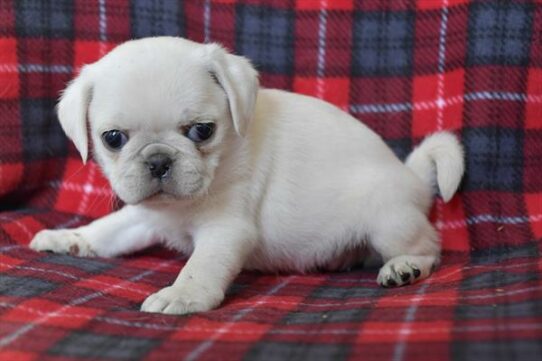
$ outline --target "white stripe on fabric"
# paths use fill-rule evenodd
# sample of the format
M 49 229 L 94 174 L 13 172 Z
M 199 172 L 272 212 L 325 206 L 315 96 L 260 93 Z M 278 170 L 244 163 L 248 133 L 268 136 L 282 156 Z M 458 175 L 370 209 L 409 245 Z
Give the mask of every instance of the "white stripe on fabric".
M 211 0 L 205 0 L 204 5 L 204 10 L 203 14 L 204 18 L 204 42 L 208 44 L 211 40 L 211 29 L 210 25 L 211 21 Z
M 213 345 L 220 335 L 230 332 L 235 323 L 239 321 L 252 312 L 258 307 L 265 302 L 268 297 L 276 293 L 290 283 L 296 276 L 292 276 L 287 278 L 282 282 L 272 288 L 259 299 L 255 302 L 251 303 L 247 308 L 241 310 L 235 315 L 230 320 L 217 330 L 214 331 L 212 336 L 207 340 L 200 344 L 183 359 L 187 361 L 192 361 L 197 359 L 207 350 Z

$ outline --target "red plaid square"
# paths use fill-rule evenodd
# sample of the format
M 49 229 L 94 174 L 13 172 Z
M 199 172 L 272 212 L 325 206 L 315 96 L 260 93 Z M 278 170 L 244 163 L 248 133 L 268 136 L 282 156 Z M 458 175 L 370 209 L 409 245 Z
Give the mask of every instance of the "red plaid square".
M 16 187 L 20 185 L 23 172 L 23 163 L 0 163 L 0 195 L 8 193 L 16 189 Z M 4 136 L 0 135 L 0 142 Z M 0 144 L 10 144 L 11 142 L 6 143 L 0 143 Z
M 100 59 L 104 55 L 111 50 L 116 46 L 116 44 L 93 41 L 76 41 L 74 45 L 74 61 L 73 66 L 77 69 L 83 65 L 92 63 Z
M 532 236 L 527 222 L 522 216 L 526 213 L 523 195 L 509 192 L 487 191 L 472 191 L 464 194 L 464 200 L 465 208 L 471 216 L 467 220 L 469 223 L 469 234 L 471 238 L 476 240 L 476 248 L 483 249 L 487 249 L 501 246 L 516 246 L 523 245 L 532 241 Z
M 291 90 L 293 81 L 292 77 L 288 76 L 278 75 L 267 73 L 261 73 L 260 78 L 261 86 L 269 88 L 276 88 L 280 89 Z
M 451 71 L 459 68 L 463 68 L 465 63 L 465 55 L 467 50 L 468 40 L 468 32 L 469 26 L 467 6 L 453 6 L 449 8 L 446 25 L 446 34 L 444 46 L 445 47 L 444 60 L 444 67 L 445 71 Z M 441 26 L 439 29 L 439 36 L 443 26 L 441 21 Z M 440 12 L 441 18 L 442 20 L 442 12 Z
M 295 36 L 307 46 L 296 46 L 294 49 L 295 55 L 293 61 L 294 61 L 295 71 L 298 76 L 303 76 L 312 77 L 317 73 L 318 55 L 318 42 L 313 41 L 314 35 L 318 33 L 319 25 L 319 14 L 316 12 L 304 12 L 300 13 L 296 13 L 296 19 Z
M 438 68 L 440 44 L 440 32 L 442 24 L 442 17 L 440 11 L 421 11 L 416 13 L 415 26 L 415 38 L 420 40 L 415 49 L 413 56 L 413 60 L 415 73 L 422 75 L 432 74 L 438 72 Z M 443 4 L 438 3 L 439 6 Z
M 0 38 L 0 84 L 3 84 L 0 88 L 0 99 L 15 99 L 19 97 L 19 77 L 18 73 L 17 50 L 16 51 L 17 44 L 16 39 L 10 38 Z
M 534 8 L 534 12 L 533 16 L 532 25 L 533 27 L 531 37 L 532 35 L 531 44 L 531 58 L 530 56 L 531 63 L 531 67 L 536 68 L 542 67 L 542 6 L 539 5 Z M 536 1 L 540 4 L 540 0 Z
M 211 339 L 218 341 L 234 342 L 245 341 L 257 341 L 264 335 L 271 325 L 251 322 L 237 321 L 231 323 L 214 321 L 198 317 L 193 317 L 184 325 L 185 326 L 169 338 L 181 341 L 203 341 Z
M 27 261 L 22 259 L 10 257 L 4 254 L 0 256 L 0 271 L 5 271 L 24 263 Z
M 42 299 L 31 299 L 20 304 L 15 308 L 3 315 L 4 320 L 21 323 L 28 323 L 40 320 L 50 326 L 53 326 L 70 329 L 76 329 L 81 327 L 103 312 L 103 310 L 94 309 L 85 307 L 75 306 L 65 306 L 49 301 Z
M 470 1 L 468 0 L 450 0 L 446 1 L 446 0 L 442 1 L 430 0 L 417 0 L 416 5 L 418 9 L 423 10 L 441 9 L 445 6 L 450 7 L 459 5 L 466 4 Z
M 354 6 L 353 4 L 353 0 L 324 0 L 320 1 L 314 0 L 296 0 L 296 8 L 300 10 L 320 10 L 324 9 L 329 10 L 352 10 Z
M 104 40 L 116 43 L 130 39 L 131 28 L 131 24 L 129 9 L 125 9 L 128 5 L 125 0 L 110 0 L 104 3 L 81 0 L 75 0 L 74 23 L 74 29 L 77 39 L 97 39 Z
M 142 255 L 138 254 L 124 260 L 127 267 L 132 267 L 142 269 L 155 269 L 164 259 L 169 261 L 179 255 L 177 252 L 159 247 L 158 248 L 148 249 Z M 171 262 L 166 265 L 161 263 L 160 268 L 161 272 L 174 274 L 178 274 L 179 270 L 183 267 L 184 263 L 181 259 L 177 262 Z M 156 257 L 148 257 L 154 251 L 160 254 Z
M 321 98 L 346 110 L 349 102 L 349 94 L 350 82 L 348 78 L 310 78 L 296 77 L 294 80 L 294 90 L 295 92 Z
M 412 305 L 415 304 L 421 307 L 424 306 L 447 306 L 454 303 L 454 302 L 457 297 L 457 290 L 452 289 L 438 292 L 433 292 L 421 295 L 414 295 L 410 294 L 404 295 L 391 294 L 380 298 L 377 303 L 377 307 L 392 308 L 407 308 Z M 433 277 L 437 277 L 437 275 L 433 274 L 430 279 L 422 282 L 425 283 L 432 281 Z
M 405 342 L 429 342 L 448 341 L 451 337 L 452 322 L 448 321 L 436 321 L 432 322 L 407 322 L 403 323 L 373 322 L 366 322 L 363 324 L 358 337 L 357 342 L 362 343 L 387 343 L 392 344 L 402 340 Z
M 267 309 L 271 308 L 276 310 L 291 311 L 297 309 L 304 298 L 303 296 L 277 295 L 265 295 L 263 294 L 250 297 L 249 296 L 234 300 L 226 300 L 228 306 L 236 309 L 241 308 Z
M 86 215 L 96 218 L 105 215 L 111 211 L 113 204 L 113 194 L 107 181 L 95 163 L 89 162 L 85 167 L 79 160 L 67 159 L 63 180 L 59 185 L 59 189 L 55 208 L 58 210 L 81 215 Z
M 353 18 L 346 13 L 342 12 L 331 12 L 326 17 L 325 26 L 325 42 L 325 46 L 320 45 L 321 51 L 325 50 L 324 64 L 322 64 L 322 73 L 329 77 L 341 77 L 344 79 L 351 79 L 344 75 L 351 69 L 352 55 L 352 28 Z M 324 24 L 320 19 L 320 26 Z
M 460 129 L 462 125 L 463 107 L 464 70 L 457 70 L 441 75 L 420 76 L 414 77 L 413 92 L 413 111 L 412 130 L 414 137 L 421 137 L 439 130 L 446 129 Z
M 525 114 L 525 126 L 528 130 L 533 128 L 542 129 L 542 69 L 536 68 L 530 68 L 527 83 L 527 94 Z
M 486 66 L 486 67 L 469 68 L 466 73 L 465 86 L 465 98 L 466 102 L 465 106 L 464 119 L 466 126 L 473 127 L 480 127 L 493 126 L 523 128 L 524 126 L 522 116 L 509 116 L 512 114 L 523 114 L 524 109 L 525 85 L 527 74 L 526 69 L 515 67 Z
M 10 164 L 21 162 L 23 166 L 22 157 L 22 133 L 20 128 L 21 120 L 21 109 L 20 102 L 16 99 L 5 100 L 0 100 L 0 114 L 2 114 L 2 131 L 0 131 L 0 144 L 2 144 L 0 155 L 0 161 Z M 2 189 L 0 193 L 1 195 L 8 190 Z M 2 178 L 5 174 L 2 171 Z
M 256 6 L 262 6 L 267 8 L 276 9 L 289 9 L 292 5 L 293 7 L 293 2 L 286 1 L 280 0 L 246 0 L 242 1 L 236 0 L 236 3 L 241 3 Z
M 66 55 L 71 53 L 71 42 L 67 40 L 52 40 L 28 38 L 23 38 L 18 40 L 19 44 L 18 54 L 22 69 L 20 80 L 21 97 L 36 98 L 50 98 L 52 94 L 58 95 L 60 91 L 64 89 L 66 84 L 71 78 L 70 69 L 71 64 L 66 63 Z
M 462 269 L 463 271 L 463 263 L 459 264 L 448 264 L 448 258 L 445 256 L 442 261 L 442 265 L 437 267 L 430 279 L 431 284 L 444 284 L 448 287 L 453 284 L 459 283 L 463 278 Z M 444 296 L 445 297 L 452 297 L 448 301 L 456 298 L 457 294 L 454 292 Z
M 76 283 L 75 286 L 96 290 L 130 300 L 136 302 L 140 302 L 153 292 L 157 290 L 153 287 L 149 286 L 142 282 L 135 283 L 116 277 L 104 275 L 100 275 L 84 279 Z
M 525 201 L 527 209 L 529 216 L 530 225 L 533 233 L 536 238 L 542 238 L 542 193 L 535 193 L 529 194 L 528 192 L 525 196 Z
M 40 357 L 39 354 L 34 353 L 30 352 L 15 350 L 2 350 L 4 351 L 0 351 L 0 360 L 6 360 L 27 361 L 31 361 L 36 360 Z
M 0 8 L 2 12 L 2 16 L 0 16 L 0 34 L 3 36 L 15 36 L 15 7 L 13 3 L 18 0 L 8 0 L 2 2 L 2 6 Z
M 394 12 L 404 10 L 408 10 L 411 5 L 410 3 L 403 1 L 355 1 L 355 10 L 359 9 L 360 10 L 365 12 L 380 11 L 387 11 Z
M 467 230 L 466 214 L 461 195 L 456 195 L 449 203 L 445 204 L 439 203 L 438 207 L 438 211 L 440 218 L 437 222 L 437 228 L 440 232 L 443 251 L 463 251 L 468 252 L 470 249 L 468 229 Z
M 411 90 L 412 86 L 411 79 L 407 78 L 399 77 L 371 78 L 372 77 L 356 77 L 351 79 L 352 85 L 351 92 L 353 96 L 352 101 L 353 105 L 370 105 L 394 103 L 401 104 L 406 102 L 406 99 L 411 99 Z
M 3 230 L 13 239 L 17 241 L 17 243 L 27 245 L 36 233 L 45 227 L 32 217 L 28 216 L 17 219 L 13 219 L 10 221 L 3 224 Z
M 211 19 L 210 34 L 209 34 L 213 41 L 217 41 L 231 51 L 235 53 L 235 14 L 233 0 L 223 0 L 219 3 L 215 4 L 211 7 L 210 16 Z M 220 21 L 213 21 L 213 19 L 220 19 Z
M 184 9 L 186 16 L 192 19 L 191 26 L 186 29 L 186 37 L 192 41 L 201 42 L 205 42 L 204 7 L 197 2 L 188 1 L 184 3 Z
M 411 138 L 411 116 L 410 112 L 404 111 L 399 111 L 397 112 L 373 112 L 356 114 L 361 121 L 385 139 L 392 139 Z
M 525 192 L 539 192 L 542 188 L 542 128 L 530 131 L 525 133 L 524 138 L 523 153 L 524 151 L 523 162 L 523 183 Z

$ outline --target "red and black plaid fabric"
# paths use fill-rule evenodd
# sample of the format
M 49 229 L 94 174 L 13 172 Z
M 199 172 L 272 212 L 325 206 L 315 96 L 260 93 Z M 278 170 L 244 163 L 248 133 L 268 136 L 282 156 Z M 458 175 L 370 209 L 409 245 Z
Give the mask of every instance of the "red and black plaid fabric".
M 109 0 L 83 1 L 0 0 L 0 360 L 128 359 L 249 360 L 406 360 L 411 359 L 440 360 L 539 360 L 542 353 L 542 5 L 540 1 L 397 0 L 183 1 Z M 444 251 L 443 264 L 431 278 L 412 286 L 386 290 L 375 285 L 376 269 L 309 275 L 266 275 L 243 273 L 231 288 L 222 308 L 190 317 L 140 313 L 137 309 L 146 296 L 173 281 L 184 261 L 177 255 L 157 248 L 121 259 L 82 258 L 34 252 L 26 247 L 35 232 L 43 228 L 78 226 L 110 211 L 115 202 L 109 187 L 94 162 L 84 167 L 58 125 L 53 109 L 59 92 L 82 64 L 93 62 L 124 40 L 154 35 L 179 35 L 198 41 L 219 41 L 235 52 L 250 57 L 261 73 L 262 85 L 287 89 L 324 98 L 359 118 L 384 137 L 401 158 L 426 134 L 442 129 L 453 129 L 465 144 L 467 173 L 459 193 L 449 205 L 437 200 L 431 216 L 442 236 Z

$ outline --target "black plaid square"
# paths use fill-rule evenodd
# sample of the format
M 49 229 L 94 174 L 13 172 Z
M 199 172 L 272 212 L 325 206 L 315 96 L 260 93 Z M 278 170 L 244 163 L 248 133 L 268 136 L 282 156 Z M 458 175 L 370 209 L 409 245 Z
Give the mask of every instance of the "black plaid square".
M 532 31 L 532 5 L 515 2 L 489 2 L 485 3 L 475 3 L 471 5 L 469 14 L 468 39 L 468 62 L 473 65 L 488 64 L 517 65 L 527 65 L 529 61 L 529 56 Z
M 509 272 L 502 270 L 497 270 L 493 271 L 488 271 L 472 275 L 466 275 L 460 286 L 460 290 L 469 290 L 490 289 L 503 288 L 507 286 L 515 285 L 519 282 L 537 281 L 540 277 L 537 273 L 530 270 L 523 272 L 516 270 Z
M 83 270 L 90 273 L 96 273 L 103 272 L 113 267 L 111 263 L 100 262 L 99 259 L 85 258 L 74 257 L 66 255 L 58 254 L 51 254 L 39 260 L 44 263 L 56 264 L 57 265 L 73 267 Z
M 165 35 L 178 36 L 182 36 L 184 32 L 183 25 L 181 21 L 182 2 L 162 0 L 156 1 L 136 0 L 131 3 L 132 33 L 136 38 L 151 36 L 161 36 Z
M 460 319 L 472 320 L 481 319 L 489 319 L 499 317 L 499 315 L 505 315 L 518 318 L 523 317 L 529 317 L 533 315 L 540 317 L 542 317 L 542 308 L 537 306 L 537 302 L 533 300 L 511 303 L 503 303 L 487 305 L 469 304 L 461 304 L 457 306 L 455 313 L 456 317 Z
M 290 74 L 294 64 L 293 59 L 293 13 L 288 10 L 278 9 L 261 6 L 247 5 L 238 7 L 236 27 L 236 52 L 250 58 L 259 70 L 275 73 L 284 74 Z
M 501 359 L 502 360 L 516 360 L 531 361 L 539 360 L 542 353 L 542 343 L 538 340 L 514 340 L 510 335 L 502 332 L 496 331 L 499 324 L 496 320 L 488 325 L 495 327 L 491 332 L 496 339 L 492 341 L 480 340 L 472 341 L 474 340 L 457 341 L 453 342 L 451 348 L 451 353 L 450 358 L 454 360 L 472 361 Z M 468 326 L 465 330 L 469 331 Z M 509 333 L 513 332 L 511 329 Z
M 25 297 L 35 296 L 50 291 L 56 287 L 55 283 L 30 277 L 16 277 L 3 274 L 0 278 L 0 295 L 6 296 Z
M 47 159 L 52 157 L 66 155 L 68 142 L 61 128 L 55 113 L 55 99 L 21 99 L 21 111 L 23 126 L 22 125 L 23 137 L 23 151 L 25 160 Z
M 71 334 L 66 338 L 57 343 L 49 352 L 55 354 L 74 357 L 99 358 L 109 358 L 117 360 L 131 360 L 140 359 L 156 344 L 155 340 L 150 339 L 125 336 L 117 336 L 102 334 L 101 335 L 85 332 L 78 332 Z
M 334 323 L 349 323 L 360 322 L 365 319 L 365 317 L 371 310 L 368 308 L 353 308 L 355 309 L 343 310 L 331 310 L 320 312 L 296 312 L 287 314 L 283 321 L 284 322 L 289 325 L 294 324 L 311 324 Z
M 404 161 L 407 157 L 412 151 L 413 147 L 411 138 L 402 138 L 398 139 L 386 139 L 386 143 L 392 150 L 398 158 Z
M 352 71 L 354 75 L 407 75 L 411 73 L 412 64 L 413 48 L 414 17 L 412 12 L 404 11 L 402 12 L 357 12 L 354 19 L 353 60 L 353 67 Z
M 247 355 L 246 360 L 274 360 L 278 361 L 287 360 L 308 360 L 315 361 L 334 360 L 338 361 L 342 360 L 346 360 L 349 353 L 349 348 L 339 344 L 328 345 L 324 344 L 291 343 L 281 342 L 267 342 L 255 346 Z
M 71 38 L 73 34 L 73 17 L 74 11 L 73 1 L 67 0 L 44 1 L 34 0 L 19 0 L 14 2 L 17 8 L 16 15 L 16 30 L 18 35 L 30 37 L 41 37 L 45 36 L 49 37 L 60 38 L 64 37 Z
M 521 130 L 488 127 L 486 128 L 479 128 L 465 129 L 463 133 L 463 141 L 466 152 L 466 174 L 465 187 L 469 190 L 493 190 L 520 191 L 522 186 L 522 169 L 523 135 Z

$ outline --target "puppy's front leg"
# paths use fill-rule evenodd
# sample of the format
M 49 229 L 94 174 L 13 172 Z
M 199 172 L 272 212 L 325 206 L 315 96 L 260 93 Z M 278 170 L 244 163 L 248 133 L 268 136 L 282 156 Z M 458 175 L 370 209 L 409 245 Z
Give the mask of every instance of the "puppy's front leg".
M 146 211 L 137 206 L 128 205 L 118 211 L 96 220 L 88 225 L 73 229 L 43 230 L 36 234 L 30 244 L 30 248 L 40 251 L 51 251 L 55 253 L 66 253 L 79 256 L 91 256 L 112 257 L 133 252 L 147 247 L 157 241 L 149 222 L 149 218 Z
M 240 271 L 248 254 L 252 251 L 256 237 L 254 227 L 238 221 L 231 221 L 206 225 L 194 234 L 194 250 L 191 256 L 173 284 L 149 296 L 141 306 L 141 310 L 147 312 L 156 312 L 168 314 L 183 314 L 207 311 L 217 307 L 222 301 L 227 288 Z

